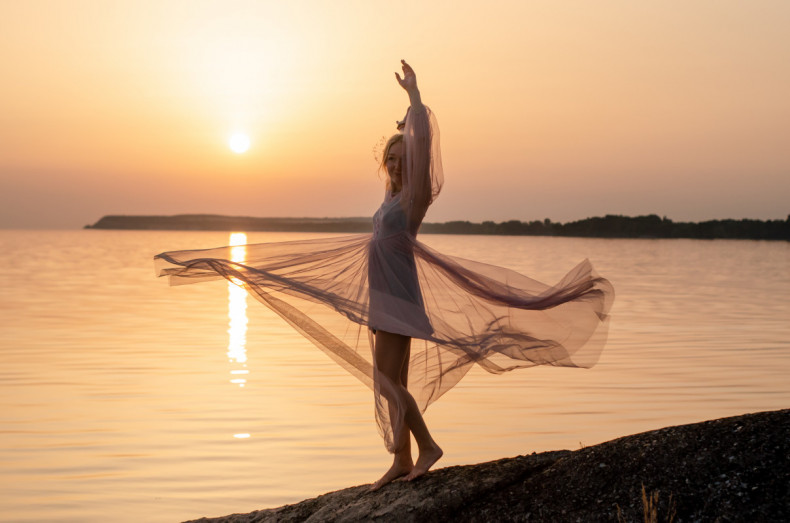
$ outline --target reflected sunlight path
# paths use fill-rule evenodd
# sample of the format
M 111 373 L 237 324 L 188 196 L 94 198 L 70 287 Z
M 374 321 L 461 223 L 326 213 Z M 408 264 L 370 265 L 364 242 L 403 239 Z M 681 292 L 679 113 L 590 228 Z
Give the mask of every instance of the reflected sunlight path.
M 243 388 L 247 382 L 246 376 L 250 373 L 247 364 L 246 338 L 248 322 L 247 311 L 247 292 L 244 287 L 244 283 L 233 277 L 228 283 L 228 309 L 229 325 L 228 332 L 229 338 L 227 355 L 231 364 L 231 383 L 236 384 Z M 231 233 L 229 241 L 231 248 L 231 262 L 244 262 L 246 258 L 246 249 L 247 237 L 245 233 Z M 245 439 L 250 437 L 249 433 L 234 434 L 234 438 Z

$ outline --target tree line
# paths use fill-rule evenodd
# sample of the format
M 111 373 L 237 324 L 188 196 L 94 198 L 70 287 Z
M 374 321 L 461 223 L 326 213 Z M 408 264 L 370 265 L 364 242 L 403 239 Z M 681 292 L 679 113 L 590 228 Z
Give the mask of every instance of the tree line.
M 790 240 L 790 215 L 784 220 L 727 219 L 698 222 L 675 222 L 665 217 L 651 214 L 643 216 L 632 217 L 619 215 L 607 215 L 603 217 L 594 217 L 566 223 L 553 222 L 549 220 L 524 222 L 513 220 L 498 223 L 491 221 L 476 223 L 465 221 L 454 221 L 442 223 L 424 223 L 420 231 L 424 233 L 511 235 L 595 237 L 600 238 L 669 238 Z
M 420 233 L 454 234 L 561 236 L 605 238 L 673 238 L 790 240 L 790 214 L 786 220 L 772 220 L 732 219 L 697 222 L 675 222 L 667 218 L 651 215 L 632 217 L 617 215 L 590 218 L 566 223 L 553 222 L 548 219 L 524 222 L 515 220 L 501 222 L 487 221 L 480 223 L 465 221 L 452 221 L 440 223 L 423 223 Z M 85 227 L 97 229 L 255 231 L 311 232 L 338 232 L 343 233 L 370 232 L 373 228 L 371 218 L 262 218 L 213 215 L 137 216 L 109 215 L 102 218 L 95 224 Z

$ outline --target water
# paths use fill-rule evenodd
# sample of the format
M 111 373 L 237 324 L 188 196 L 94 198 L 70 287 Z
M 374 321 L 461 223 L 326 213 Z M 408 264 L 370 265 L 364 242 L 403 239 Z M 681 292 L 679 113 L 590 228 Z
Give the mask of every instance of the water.
M 172 521 L 273 507 L 376 479 L 390 464 L 373 422 L 372 393 L 256 301 L 233 294 L 224 281 L 172 288 L 154 276 L 151 255 L 166 250 L 220 246 L 231 243 L 227 233 L 114 231 L 0 231 L 0 478 L 1 521 Z M 732 415 L 790 407 L 790 244 L 780 242 L 479 237 L 424 235 L 422 240 L 443 252 L 513 268 L 551 284 L 585 256 L 613 283 L 617 292 L 609 341 L 599 364 L 593 369 L 534 368 L 494 377 L 474 370 L 454 389 L 429 408 L 426 420 L 446 453 L 439 465 L 466 464 L 544 450 L 574 449 L 645 430 Z M 317 236 L 309 234 L 251 233 L 248 242 L 273 241 Z

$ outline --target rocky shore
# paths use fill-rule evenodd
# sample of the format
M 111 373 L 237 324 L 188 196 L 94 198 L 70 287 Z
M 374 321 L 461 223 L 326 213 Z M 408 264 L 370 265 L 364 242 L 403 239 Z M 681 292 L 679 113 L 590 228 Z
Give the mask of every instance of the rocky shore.
M 507 458 L 480 464 L 439 469 L 414 482 L 395 482 L 376 492 L 369 492 L 367 485 L 348 488 L 291 505 L 216 518 L 203 518 L 195 521 L 229 523 L 323 521 L 542 521 L 550 522 L 639 521 L 747 521 L 751 522 L 790 521 L 790 409 L 727 418 L 647 432 L 572 451 L 558 451 Z

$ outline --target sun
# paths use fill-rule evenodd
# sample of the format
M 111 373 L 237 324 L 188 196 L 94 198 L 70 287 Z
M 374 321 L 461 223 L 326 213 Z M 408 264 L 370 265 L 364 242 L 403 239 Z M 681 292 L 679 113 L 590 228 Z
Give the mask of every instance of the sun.
M 231 136 L 228 141 L 229 146 L 232 151 L 238 154 L 244 153 L 249 149 L 250 145 L 250 138 L 246 134 L 240 133 L 236 133 Z

